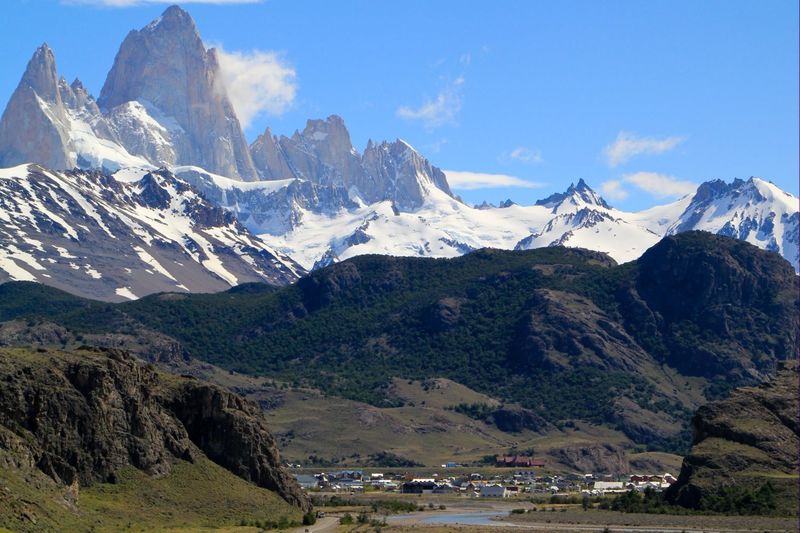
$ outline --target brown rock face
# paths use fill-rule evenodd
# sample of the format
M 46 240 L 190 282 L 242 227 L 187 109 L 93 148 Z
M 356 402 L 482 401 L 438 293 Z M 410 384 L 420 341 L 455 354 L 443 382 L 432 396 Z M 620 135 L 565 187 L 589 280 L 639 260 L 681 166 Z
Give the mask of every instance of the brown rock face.
M 242 478 L 280 494 L 285 500 L 306 510 L 311 508 L 305 495 L 297 489 L 294 480 L 281 466 L 275 440 L 268 429 L 261 410 L 249 402 L 221 388 L 201 383 L 189 382 L 176 389 L 169 405 L 188 432 L 191 439 L 211 459 Z
M 722 487 L 733 486 L 755 488 L 769 481 L 797 513 L 797 484 L 800 471 L 798 452 L 800 448 L 800 402 L 798 398 L 798 361 L 788 361 L 775 378 L 759 386 L 736 389 L 727 399 L 705 405 L 698 410 L 693 420 L 694 444 L 689 454 L 684 460 L 678 480 L 665 495 L 669 500 L 687 507 L 702 507 L 706 498 L 712 497 Z
M 71 485 L 76 478 L 83 486 L 99 481 L 114 481 L 116 470 L 129 463 L 153 476 L 166 475 L 174 458 L 192 459 L 197 452 L 183 429 L 158 402 L 150 389 L 159 381 L 155 373 L 118 352 L 109 352 L 108 356 L 83 360 L 79 357 L 65 357 L 39 364 L 19 360 L 19 352 L 1 351 L 0 369 L 5 383 L 0 393 L 0 424 L 25 436 L 29 435 L 38 468 L 58 481 Z
M 175 121 L 183 131 L 174 133 L 175 164 L 196 165 L 218 174 L 248 180 L 256 179 L 257 175 L 241 127 L 221 81 L 217 56 L 214 50 L 206 50 L 190 15 L 175 5 L 165 11 L 162 16 L 141 30 L 130 32 L 122 44 L 98 99 L 99 107 L 108 110 L 135 100 L 156 108 L 160 114 Z
M 165 380 L 151 367 L 143 365 L 124 352 L 113 350 L 68 352 L 32 352 L 21 349 L 0 349 L 0 438 L 0 447 L 33 464 L 56 481 L 67 485 L 114 481 L 118 470 L 127 464 L 154 476 L 167 475 L 176 459 L 194 461 L 203 454 L 240 477 L 277 493 L 288 502 L 307 510 L 310 503 L 291 477 L 281 467 L 277 447 L 258 408 L 227 391 L 195 380 Z M 23 442 L 27 448 L 18 454 Z
M 630 470 L 630 465 L 622 449 L 615 445 L 605 444 L 582 446 L 571 446 L 560 449 L 554 454 L 561 463 L 566 465 L 570 468 L 582 472 L 594 472 L 602 474 L 627 474 Z

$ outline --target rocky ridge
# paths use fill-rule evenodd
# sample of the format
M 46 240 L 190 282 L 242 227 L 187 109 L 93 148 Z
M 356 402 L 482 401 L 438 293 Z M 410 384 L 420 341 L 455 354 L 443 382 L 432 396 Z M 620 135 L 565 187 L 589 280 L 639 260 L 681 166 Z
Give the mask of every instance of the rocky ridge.
M 128 464 L 156 478 L 167 475 L 177 460 L 194 462 L 205 455 L 245 480 L 277 493 L 289 503 L 307 510 L 311 507 L 308 499 L 281 465 L 276 444 L 259 409 L 226 390 L 195 380 L 164 376 L 121 351 L 88 349 L 72 352 L 14 349 L 0 349 L 0 378 L 5 384 L 0 393 L 0 450 L 6 462 L 26 461 L 57 482 L 71 489 L 74 499 L 78 501 L 80 488 L 99 482 L 115 482 L 118 470 Z

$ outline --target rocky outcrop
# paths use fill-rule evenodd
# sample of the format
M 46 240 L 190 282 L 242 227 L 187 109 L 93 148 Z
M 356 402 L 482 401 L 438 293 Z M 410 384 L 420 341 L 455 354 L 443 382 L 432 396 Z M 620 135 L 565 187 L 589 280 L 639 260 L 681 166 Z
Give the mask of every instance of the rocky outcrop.
M 775 378 L 757 387 L 736 389 L 727 399 L 705 405 L 698 410 L 693 419 L 694 443 L 690 452 L 684 460 L 678 480 L 666 494 L 667 499 L 682 506 L 702 508 L 707 500 L 725 487 L 737 487 L 755 489 L 769 481 L 797 513 L 797 482 L 800 471 L 798 452 L 800 448 L 800 422 L 797 415 L 800 411 L 797 361 L 789 361 L 780 369 Z
M 584 472 L 592 472 L 600 474 L 622 475 L 630 472 L 630 466 L 623 449 L 618 446 L 610 444 L 593 444 L 591 445 L 575 445 L 565 447 L 550 453 L 562 464 L 573 471 Z
M 591 366 L 607 370 L 633 370 L 640 361 L 647 359 L 647 355 L 618 322 L 598 308 L 591 300 L 564 291 L 538 290 L 531 296 L 531 308 L 519 321 L 509 360 L 519 371 L 531 371 L 544 368 L 553 370 Z
M 133 102 L 155 108 L 156 121 L 169 130 L 171 143 L 174 147 L 175 159 L 172 164 L 201 166 L 214 173 L 246 180 L 256 179 L 257 175 L 240 125 L 222 82 L 216 50 L 206 50 L 190 15 L 177 6 L 171 6 L 157 19 L 141 30 L 129 33 L 121 46 L 98 99 L 101 108 L 108 110 Z M 154 153 L 143 153 L 147 156 L 153 158 Z M 166 127 L 173 122 L 177 127 Z
M 253 161 L 262 179 L 269 180 L 277 180 L 291 178 L 295 177 L 295 172 L 290 168 L 287 156 L 284 151 L 277 138 L 272 133 L 269 127 L 265 132 L 261 135 L 250 145 L 250 149 Z
M 9 452 L 9 446 L 25 448 L 21 454 L 18 448 L 13 455 L 28 460 L 54 480 L 65 485 L 85 486 L 98 482 L 115 482 L 119 468 L 130 465 L 156 477 L 167 475 L 177 459 L 193 462 L 204 455 L 248 481 L 277 493 L 288 502 L 307 510 L 311 505 L 291 477 L 282 470 L 276 445 L 258 408 L 227 391 L 195 380 L 162 377 L 151 367 L 142 364 L 124 352 L 114 350 L 66 352 L 28 351 L 21 349 L 0 349 L 0 379 L 4 384 L 0 391 L 0 429 L 8 438 L 0 438 L 0 447 Z
M 490 416 L 491 421 L 502 431 L 516 433 L 525 430 L 529 430 L 539 432 L 551 427 L 544 419 L 533 412 L 527 409 L 519 407 L 505 406 L 497 409 L 492 412 Z
M 167 405 L 186 429 L 191 439 L 209 458 L 245 480 L 278 493 L 288 502 L 308 510 L 310 506 L 307 497 L 298 489 L 293 478 L 283 468 L 280 462 L 276 442 L 269 430 L 262 411 L 259 407 L 219 387 L 196 382 L 187 382 L 173 389 Z
M 0 394 L 0 424 L 28 441 L 39 469 L 68 486 L 77 480 L 80 485 L 114 481 L 116 471 L 129 464 L 154 476 L 162 476 L 169 472 L 171 463 L 176 459 L 194 460 L 198 452 L 179 423 L 159 403 L 153 393 L 159 379 L 154 371 L 117 352 L 110 352 L 106 355 L 69 356 L 44 353 L 33 355 L 18 351 L 3 350 L 0 365 L 4 385 Z
M 791 265 L 777 254 L 764 253 L 745 242 L 701 232 L 687 232 L 665 238 L 646 252 L 638 261 L 638 274 L 635 289 L 641 300 L 629 295 L 624 298 L 632 306 L 623 308 L 623 313 L 641 345 L 687 375 L 711 376 L 726 373 L 739 380 L 735 384 L 753 383 L 774 372 L 777 361 L 788 359 L 798 352 L 798 279 Z M 686 327 L 690 321 L 695 324 L 694 329 Z M 649 311 L 642 312 L 642 302 Z

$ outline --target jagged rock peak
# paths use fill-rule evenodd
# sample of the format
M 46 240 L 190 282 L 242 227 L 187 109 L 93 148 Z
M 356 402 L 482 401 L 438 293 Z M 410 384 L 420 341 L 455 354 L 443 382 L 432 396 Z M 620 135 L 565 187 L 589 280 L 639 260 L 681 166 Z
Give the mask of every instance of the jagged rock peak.
M 28 162 L 37 162 L 52 168 L 69 168 L 75 164 L 69 146 L 68 123 L 61 96 L 62 87 L 59 81 L 54 54 L 46 43 L 36 50 L 28 64 L 19 84 L 10 99 L 0 121 L 0 166 L 9 167 Z
M 157 31 L 190 31 L 199 36 L 195 23 L 190 14 L 177 5 L 171 5 L 163 12 L 161 16 L 156 19 L 146 26 L 143 30 L 152 32 Z
M 751 175 L 746 181 L 740 178 L 735 178 L 731 183 L 727 183 L 719 179 L 712 180 L 702 183 L 698 188 L 692 200 L 693 204 L 704 203 L 728 195 L 735 197 L 745 196 L 755 201 L 766 201 L 768 197 L 777 196 L 792 197 L 790 195 L 781 190 L 771 182 Z
M 301 134 L 296 132 L 293 137 L 293 140 L 301 140 L 310 143 L 315 144 L 323 142 L 328 145 L 331 152 L 347 153 L 353 151 L 352 141 L 348 130 L 342 118 L 336 115 L 330 115 L 325 120 L 319 119 L 311 119 L 307 120 L 306 126 Z
M 20 87 L 24 85 L 34 90 L 41 99 L 50 102 L 54 102 L 58 96 L 58 84 L 59 80 L 56 65 L 55 56 L 51 48 L 44 42 L 39 48 L 37 48 L 27 66 L 20 83 Z
M 80 79 L 76 77 L 70 85 L 73 91 L 81 91 L 88 92 Z
M 216 51 L 206 49 L 190 15 L 179 7 L 173 6 L 166 9 L 160 17 L 140 30 L 130 32 L 121 45 L 98 99 L 99 106 L 105 111 L 113 112 L 114 108 L 133 101 L 141 103 L 163 125 L 176 123 L 179 128 L 170 127 L 171 143 L 175 151 L 173 164 L 200 166 L 212 172 L 234 178 L 252 180 L 258 177 L 241 126 L 228 96 L 223 82 Z M 145 150 L 144 156 L 156 157 Z
M 537 201 L 535 205 L 539 205 L 556 209 L 563 203 L 567 201 L 575 205 L 579 203 L 596 206 L 608 209 L 610 207 L 600 195 L 598 194 L 581 178 L 577 184 L 571 183 L 564 193 L 555 193 L 543 199 Z
M 343 119 L 335 114 L 324 119 L 309 119 L 302 131 L 295 131 L 291 137 L 282 136 L 278 139 L 268 130 L 250 146 L 256 168 L 263 179 L 273 180 L 293 177 L 309 181 L 321 186 L 343 188 L 351 195 L 351 199 L 371 203 L 387 200 L 394 202 L 402 211 L 420 207 L 433 189 L 438 189 L 453 197 L 443 172 L 432 165 L 408 143 L 400 139 L 390 142 L 384 141 L 379 144 L 370 139 L 362 155 L 352 145 L 351 138 Z

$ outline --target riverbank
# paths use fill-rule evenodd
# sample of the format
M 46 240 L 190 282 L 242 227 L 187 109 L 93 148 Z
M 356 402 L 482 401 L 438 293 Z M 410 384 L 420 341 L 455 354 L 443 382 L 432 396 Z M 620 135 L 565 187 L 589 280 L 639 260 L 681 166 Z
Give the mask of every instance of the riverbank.
M 479 505 L 451 506 L 446 511 L 413 513 L 387 517 L 388 531 L 413 531 L 423 529 L 427 532 L 452 531 L 487 532 L 531 530 L 538 531 L 603 531 L 607 528 L 614 533 L 639 533 L 712 532 L 727 533 L 800 531 L 797 518 L 785 517 L 681 515 L 642 514 L 597 510 L 584 510 L 573 507 L 540 507 L 538 511 L 510 515 L 510 505 L 498 502 L 493 506 Z

